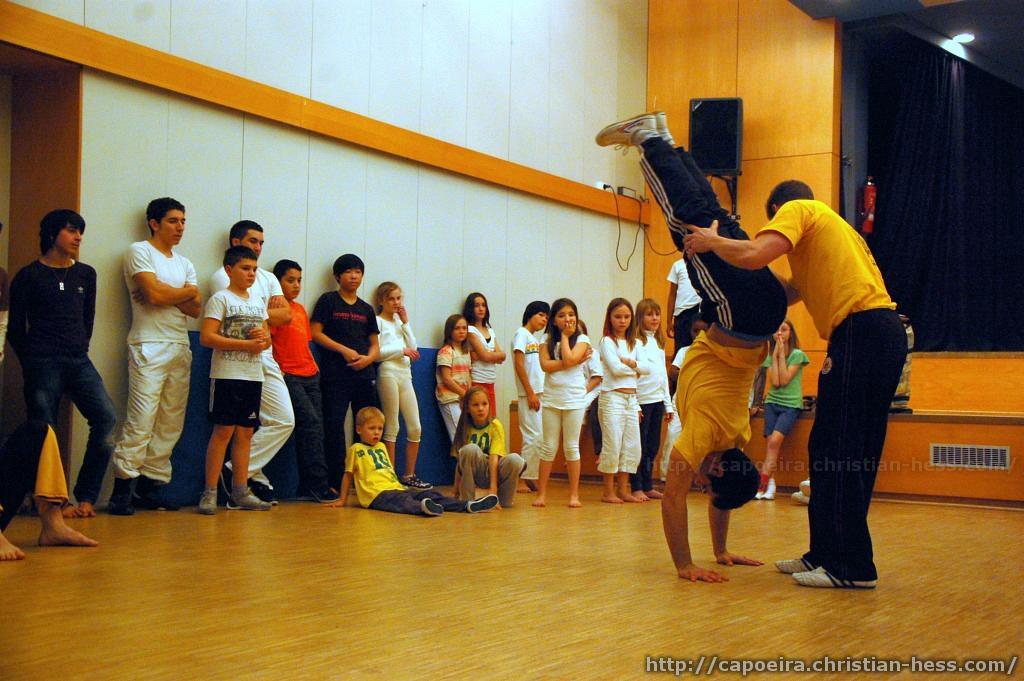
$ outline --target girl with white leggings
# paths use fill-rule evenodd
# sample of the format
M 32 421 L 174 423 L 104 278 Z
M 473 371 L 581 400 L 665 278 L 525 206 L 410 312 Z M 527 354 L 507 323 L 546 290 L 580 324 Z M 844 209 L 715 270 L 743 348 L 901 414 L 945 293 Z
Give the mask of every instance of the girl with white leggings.
M 546 506 L 546 492 L 553 461 L 561 438 L 570 485 L 568 505 L 573 508 L 580 507 L 579 492 L 580 467 L 579 438 L 586 405 L 586 393 L 587 381 L 583 365 L 592 355 L 589 338 L 579 330 L 578 310 L 574 302 L 566 298 L 560 298 L 552 304 L 547 327 L 547 341 L 540 348 L 541 366 L 546 373 L 544 400 L 542 406 L 542 421 L 543 443 L 539 453 L 540 465 L 537 496 L 532 506 L 541 507 Z
M 406 427 L 406 445 L 405 474 L 400 481 L 408 487 L 423 489 L 431 488 L 430 484 L 419 479 L 415 474 L 421 430 L 417 400 L 413 387 L 410 364 L 420 358 L 416 342 L 404 303 L 402 290 L 396 283 L 388 281 L 380 284 L 375 291 L 381 362 L 378 370 L 377 387 L 385 418 L 383 438 L 389 457 L 394 466 L 400 412 Z

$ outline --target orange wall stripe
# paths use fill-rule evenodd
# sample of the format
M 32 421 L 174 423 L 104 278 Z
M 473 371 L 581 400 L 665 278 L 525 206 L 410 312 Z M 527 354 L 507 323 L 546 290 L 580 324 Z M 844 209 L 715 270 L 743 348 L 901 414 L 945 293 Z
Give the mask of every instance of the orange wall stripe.
M 115 75 L 373 150 L 601 214 L 617 216 L 615 198 L 606 191 L 388 124 L 118 38 L 7 1 L 0 0 L 0 40 L 15 45 Z M 623 220 L 638 220 L 638 203 L 628 199 L 619 201 L 618 210 Z M 639 214 L 644 223 L 649 222 L 649 207 L 643 206 Z

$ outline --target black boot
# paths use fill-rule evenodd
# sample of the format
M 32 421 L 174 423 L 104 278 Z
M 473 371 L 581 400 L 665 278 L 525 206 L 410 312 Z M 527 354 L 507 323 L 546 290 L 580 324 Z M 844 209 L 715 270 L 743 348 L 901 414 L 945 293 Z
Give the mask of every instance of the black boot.
M 135 509 L 132 503 L 132 479 L 127 479 L 115 478 L 114 488 L 108 503 L 108 512 L 113 515 L 130 516 L 135 513 Z

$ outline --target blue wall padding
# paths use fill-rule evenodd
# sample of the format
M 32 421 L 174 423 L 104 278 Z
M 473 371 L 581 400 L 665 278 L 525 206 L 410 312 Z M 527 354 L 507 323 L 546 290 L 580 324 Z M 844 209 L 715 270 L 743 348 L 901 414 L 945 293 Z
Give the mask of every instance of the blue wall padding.
M 172 456 L 173 480 L 161 489 L 161 496 L 164 500 L 182 505 L 195 504 L 203 489 L 205 474 L 205 454 L 212 427 L 208 419 L 211 350 L 200 345 L 197 332 L 189 332 L 193 357 L 190 387 L 184 429 Z M 420 348 L 421 358 L 412 364 L 412 378 L 419 406 L 422 434 L 417 467 L 418 476 L 434 484 L 449 484 L 453 481 L 455 462 L 449 454 L 450 442 L 434 396 L 436 349 Z M 295 496 L 299 480 L 293 436 L 276 455 L 264 470 L 280 498 L 287 499 Z M 403 422 L 398 437 L 396 467 L 400 475 L 404 472 L 405 430 Z M 314 355 L 319 355 L 318 348 L 313 346 Z

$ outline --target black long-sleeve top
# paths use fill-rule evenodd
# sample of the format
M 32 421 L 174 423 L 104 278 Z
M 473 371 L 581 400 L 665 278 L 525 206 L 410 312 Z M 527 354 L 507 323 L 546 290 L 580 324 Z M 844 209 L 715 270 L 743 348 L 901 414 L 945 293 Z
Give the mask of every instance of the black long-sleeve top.
M 19 357 L 75 356 L 87 353 L 94 325 L 97 275 L 95 269 L 78 261 L 68 268 L 53 268 L 36 261 L 21 269 L 10 284 L 10 310 L 8 340 Z

